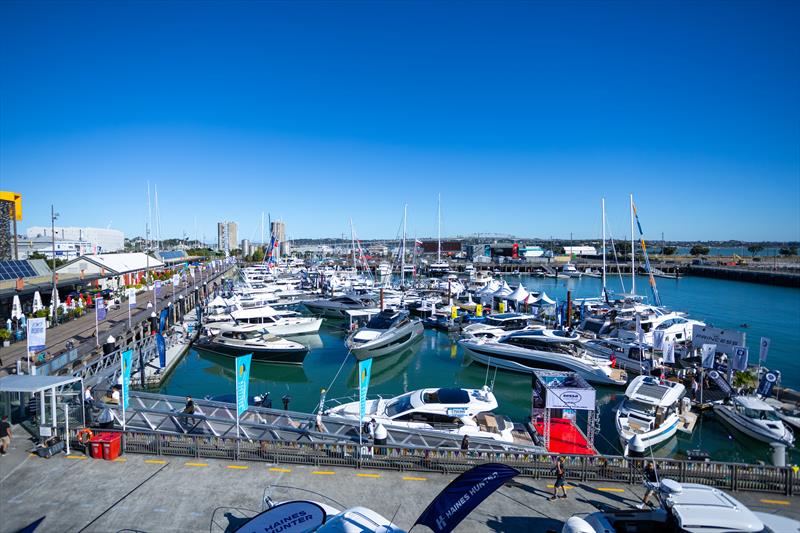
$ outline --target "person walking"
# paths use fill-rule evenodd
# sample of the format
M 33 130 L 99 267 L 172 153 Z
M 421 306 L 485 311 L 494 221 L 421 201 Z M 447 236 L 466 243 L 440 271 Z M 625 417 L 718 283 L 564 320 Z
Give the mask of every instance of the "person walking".
M 560 497 L 567 498 L 567 495 L 565 487 L 565 476 L 564 457 L 559 456 L 556 462 L 555 469 L 556 479 L 554 484 L 553 495 L 548 499 L 552 501 L 558 498 L 558 489 L 561 488 L 563 495 Z
M 643 502 L 637 507 L 640 509 L 646 509 L 648 506 L 648 500 L 655 493 L 659 486 L 658 476 L 653 462 L 647 462 L 644 472 L 644 484 L 647 489 L 643 498 Z
M 189 415 L 193 415 L 195 412 L 195 405 L 191 396 L 186 396 L 186 404 L 182 412 L 184 414 Z M 190 416 L 186 417 L 187 422 L 190 426 L 194 424 L 194 417 Z
M 0 420 L 0 456 L 5 456 L 10 446 L 12 434 L 11 426 L 8 420 L 8 416 L 4 414 Z
M 469 439 L 468 435 L 465 434 L 462 440 L 460 449 L 466 454 L 470 453 L 469 452 Z

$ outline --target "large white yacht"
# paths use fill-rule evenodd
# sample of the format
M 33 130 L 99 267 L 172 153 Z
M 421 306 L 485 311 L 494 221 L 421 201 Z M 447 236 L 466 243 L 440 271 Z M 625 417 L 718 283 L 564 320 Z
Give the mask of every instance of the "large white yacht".
M 386 355 L 403 350 L 415 342 L 421 339 L 424 332 L 424 328 L 421 320 L 409 317 L 409 312 L 404 310 L 400 311 L 389 309 L 385 309 L 370 319 L 366 325 L 349 335 L 345 342 L 346 346 L 358 360 Z
M 673 437 L 677 431 L 681 422 L 680 417 L 681 401 L 685 393 L 685 388 L 682 384 L 642 375 L 633 379 L 626 389 L 625 399 L 615 413 L 615 425 L 622 445 L 626 452 L 643 453 L 648 449 Z
M 497 339 L 512 331 L 517 331 L 532 327 L 532 324 L 538 319 L 535 315 L 519 313 L 501 313 L 487 316 L 482 322 L 477 322 L 467 325 L 462 329 L 462 333 L 467 337 L 480 338 L 484 338 L 488 337 Z M 544 329 L 544 325 L 542 327 L 538 329 Z
M 584 341 L 584 346 L 588 352 L 597 357 L 611 361 L 613 359 L 615 366 L 630 372 L 638 374 L 649 374 L 653 367 L 653 361 L 645 349 L 643 354 L 638 343 L 632 343 L 610 338 L 599 338 Z
M 227 356 L 235 357 L 248 354 L 252 354 L 254 361 L 258 361 L 288 364 L 302 364 L 309 350 L 305 345 L 267 333 L 260 325 L 253 324 L 241 325 L 225 324 L 218 326 L 217 333 L 209 332 L 194 343 L 196 348 Z
M 413 391 L 394 398 L 386 399 L 381 398 L 366 401 L 366 417 L 386 426 L 393 426 L 440 431 L 450 433 L 487 438 L 513 443 L 513 422 L 506 418 L 492 413 L 498 406 L 497 400 L 487 386 L 482 389 L 432 388 Z M 329 416 L 339 416 L 359 420 L 360 402 L 355 401 L 330 408 L 325 414 Z
M 612 368 L 609 362 L 589 356 L 585 350 L 580 347 L 578 335 L 561 330 L 523 330 L 508 334 L 496 340 L 467 338 L 460 340 L 459 344 L 477 361 L 487 365 L 523 373 L 530 373 L 536 369 L 567 371 L 576 372 L 589 382 L 607 385 L 626 385 L 628 375 L 622 370 Z
M 270 334 L 282 336 L 313 334 L 318 332 L 322 322 L 321 318 L 300 316 L 297 312 L 288 311 L 289 315 L 278 311 L 268 305 L 260 308 L 240 309 L 231 311 L 226 321 L 224 315 L 220 316 L 222 320 L 210 321 L 204 325 L 205 329 L 216 331 L 218 325 L 226 323 L 245 324 L 258 324 Z
M 755 396 L 734 396 L 730 404 L 717 404 L 713 405 L 714 413 L 722 419 L 726 424 L 757 440 L 768 443 L 779 443 L 790 447 L 794 445 L 795 440 L 793 432 L 779 417 L 775 409 L 763 400 Z

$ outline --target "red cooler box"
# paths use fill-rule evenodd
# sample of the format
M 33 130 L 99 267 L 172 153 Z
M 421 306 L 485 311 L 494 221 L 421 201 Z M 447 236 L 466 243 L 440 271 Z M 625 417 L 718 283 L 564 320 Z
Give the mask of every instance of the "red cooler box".
M 106 460 L 112 461 L 119 457 L 121 450 L 121 433 L 106 433 L 106 438 L 102 443 L 102 457 Z
M 111 434 L 107 433 L 98 433 L 89 440 L 89 445 L 91 452 L 91 457 L 98 459 L 103 459 L 104 457 L 103 448 L 105 443 Z

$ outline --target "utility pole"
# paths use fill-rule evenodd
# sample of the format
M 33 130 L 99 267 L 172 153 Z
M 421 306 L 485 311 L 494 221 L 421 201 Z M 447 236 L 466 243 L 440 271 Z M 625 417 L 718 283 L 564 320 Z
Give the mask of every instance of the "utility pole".
M 58 216 L 58 214 L 54 212 L 54 205 L 51 204 L 51 230 L 52 252 L 52 281 L 53 291 L 51 297 L 51 303 L 53 311 L 53 324 L 54 326 L 58 324 L 58 319 L 56 303 L 58 298 L 56 279 L 56 267 L 55 260 L 56 262 L 55 243 L 54 222 Z

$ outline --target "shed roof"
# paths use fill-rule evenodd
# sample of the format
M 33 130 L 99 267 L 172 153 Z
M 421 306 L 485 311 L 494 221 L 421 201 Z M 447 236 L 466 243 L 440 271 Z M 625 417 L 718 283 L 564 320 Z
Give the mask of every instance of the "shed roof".
M 82 377 L 64 376 L 30 375 L 17 374 L 13 374 L 0 378 L 0 392 L 9 392 L 36 393 L 42 391 L 76 382 L 81 381 Z

